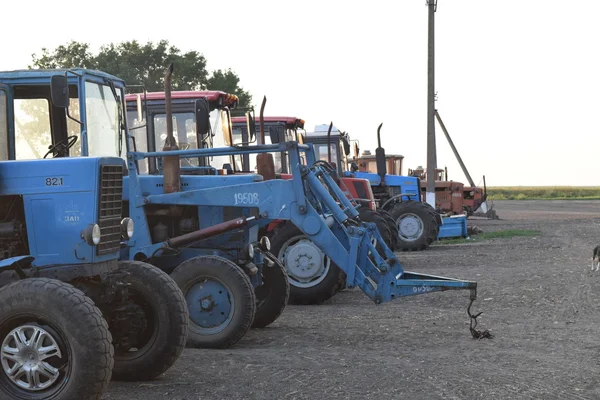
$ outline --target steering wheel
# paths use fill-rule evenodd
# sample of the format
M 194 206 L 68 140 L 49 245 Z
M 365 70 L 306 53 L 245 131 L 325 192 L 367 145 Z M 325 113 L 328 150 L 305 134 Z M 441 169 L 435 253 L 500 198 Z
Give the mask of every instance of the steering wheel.
M 64 154 L 68 150 L 77 142 L 79 136 L 73 135 L 68 137 L 66 146 L 63 141 L 59 142 L 54 145 L 50 145 L 48 148 L 48 152 L 43 156 L 44 160 L 51 152 L 54 158 L 58 156 L 62 153 Z

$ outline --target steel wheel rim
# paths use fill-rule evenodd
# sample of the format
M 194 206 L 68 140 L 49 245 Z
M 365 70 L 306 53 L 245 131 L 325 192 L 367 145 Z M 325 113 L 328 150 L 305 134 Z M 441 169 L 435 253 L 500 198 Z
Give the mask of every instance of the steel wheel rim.
M 398 230 L 398 234 L 400 238 L 406 241 L 410 242 L 415 241 L 421 237 L 424 231 L 424 225 L 422 219 L 417 215 L 413 213 L 406 213 L 399 217 L 396 221 L 396 225 Z
M 230 287 L 220 280 L 215 278 L 204 278 L 192 284 L 185 294 L 186 302 L 188 306 L 190 322 L 197 326 L 201 334 L 209 335 L 221 332 L 232 322 L 235 309 L 235 300 Z
M 331 267 L 331 260 L 313 243 L 303 235 L 298 235 L 287 240 L 282 246 L 277 256 L 280 261 L 284 266 L 287 272 L 290 284 L 299 288 L 311 288 L 321 283 L 328 274 Z M 288 255 L 293 257 L 299 253 L 303 259 L 294 259 L 288 264 Z M 312 259 L 304 260 L 309 255 L 320 261 L 320 265 L 316 266 L 316 262 Z M 313 274 L 310 270 L 306 271 L 306 268 L 315 269 Z M 302 246 L 302 249 L 295 248 L 298 246 Z M 313 265 L 307 265 L 311 263 L 312 261 Z
M 0 362 L 4 373 L 10 382 L 20 389 L 35 393 L 50 388 L 60 379 L 61 368 L 53 365 L 47 361 L 55 357 L 62 358 L 59 342 L 49 331 L 39 326 L 31 324 L 25 324 L 12 329 L 3 339 L 0 354 Z

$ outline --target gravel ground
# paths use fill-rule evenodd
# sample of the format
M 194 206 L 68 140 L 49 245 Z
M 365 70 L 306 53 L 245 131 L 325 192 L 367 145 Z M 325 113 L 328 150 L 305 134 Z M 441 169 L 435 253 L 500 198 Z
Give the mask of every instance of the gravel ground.
M 485 231 L 507 229 L 538 229 L 540 236 L 498 239 L 462 244 L 435 246 L 428 251 L 398 255 L 406 270 L 478 281 L 478 297 L 472 311 L 484 311 L 477 328 L 490 330 L 495 336 L 492 340 L 473 340 L 469 332 L 468 291 L 437 293 L 402 298 L 390 303 L 375 305 L 359 289 L 341 292 L 327 304 L 316 306 L 288 306 L 279 320 L 266 329 L 250 331 L 235 347 L 227 350 L 186 350 L 172 369 L 155 381 L 130 383 L 112 382 L 104 398 L 112 400 L 272 399 L 369 399 L 373 398 L 450 399 L 599 399 L 600 395 L 598 326 L 600 322 L 600 272 L 590 272 L 592 248 L 599 243 L 600 201 L 496 201 L 495 207 L 502 221 L 470 220 Z

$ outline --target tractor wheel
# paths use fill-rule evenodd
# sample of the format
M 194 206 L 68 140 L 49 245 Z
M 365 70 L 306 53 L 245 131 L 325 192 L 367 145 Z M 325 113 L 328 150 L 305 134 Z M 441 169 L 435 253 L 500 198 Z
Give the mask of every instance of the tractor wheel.
M 30 400 L 41 399 L 66 400 L 71 399 L 100 400 L 110 381 L 114 362 L 112 340 L 107 323 L 93 301 L 82 292 L 71 285 L 54 279 L 32 278 L 14 282 L 0 289 L 0 364 L 3 371 L 0 375 L 0 399 Z
M 391 232 L 389 227 L 386 221 L 383 217 L 379 212 L 368 209 L 359 209 L 359 217 L 361 221 L 375 223 L 377 227 L 382 238 L 388 247 L 393 250 L 393 240 Z M 377 248 L 381 254 L 382 250 L 378 245 Z M 373 237 L 373 244 L 375 244 L 375 240 Z M 382 254 L 384 257 L 386 256 Z
M 398 230 L 396 227 L 396 225 L 395 221 L 391 215 L 387 210 L 381 209 L 376 210 L 379 212 L 386 222 L 391 232 L 393 246 L 389 248 L 393 251 L 395 250 L 397 246 L 399 241 Z
M 132 381 L 141 381 L 150 380 L 166 372 L 176 361 L 185 347 L 188 331 L 188 312 L 182 292 L 170 276 L 155 266 L 140 261 L 120 261 L 119 270 L 129 273 L 123 280 L 127 285 L 128 299 L 126 312 L 117 312 L 115 320 L 125 317 L 129 323 L 128 331 L 118 333 L 111 327 L 112 334 L 115 339 L 115 363 L 113 373 L 113 380 Z
M 273 263 L 273 267 L 265 266 L 262 269 L 262 276 L 263 284 L 255 289 L 255 293 L 257 302 L 256 312 L 252 328 L 264 328 L 274 322 L 283 312 L 289 300 L 290 292 L 290 286 L 287 274 L 285 268 L 277 258 L 270 253 L 264 256 Z
M 285 223 L 277 230 L 271 240 L 271 251 L 285 267 L 290 284 L 290 304 L 308 305 L 321 303 L 330 299 L 344 287 L 346 276 L 344 272 L 323 253 L 321 249 L 311 242 L 309 238 L 291 223 Z
M 231 347 L 243 337 L 250 327 L 255 317 L 256 309 L 256 299 L 254 289 L 249 278 L 243 270 L 234 263 L 222 257 L 214 256 L 199 256 L 187 260 L 182 263 L 172 272 L 171 276 L 181 289 L 186 299 L 190 322 L 189 327 L 187 346 L 195 348 L 205 348 L 222 349 Z
M 429 205 L 421 202 L 409 201 L 395 203 L 389 211 L 396 223 L 399 238 L 398 249 L 402 251 L 411 251 L 427 249 L 432 242 L 436 240 L 439 230 L 435 212 Z

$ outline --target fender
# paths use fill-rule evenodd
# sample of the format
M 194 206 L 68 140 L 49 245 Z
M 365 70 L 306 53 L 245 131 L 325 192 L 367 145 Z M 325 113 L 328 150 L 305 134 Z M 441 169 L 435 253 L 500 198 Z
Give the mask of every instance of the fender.
M 396 195 L 387 200 L 380 208 L 384 209 L 385 210 L 388 204 L 390 204 L 395 203 L 399 198 L 401 202 L 402 201 L 402 197 L 417 197 L 418 195 L 419 194 L 409 193 L 403 193 Z
M 21 256 L 13 257 L 1 260 L 0 261 L 0 272 L 7 270 L 15 270 L 21 279 L 23 279 L 26 277 L 21 268 L 30 268 L 31 264 L 35 257 L 27 255 L 28 256 Z

